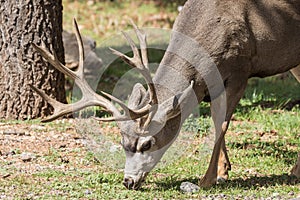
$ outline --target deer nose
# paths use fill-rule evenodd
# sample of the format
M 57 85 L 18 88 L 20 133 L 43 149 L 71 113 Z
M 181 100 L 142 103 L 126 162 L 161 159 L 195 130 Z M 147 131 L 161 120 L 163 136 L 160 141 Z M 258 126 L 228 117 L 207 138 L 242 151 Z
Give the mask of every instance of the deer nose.
M 131 178 L 124 178 L 123 185 L 128 189 L 133 189 L 134 184 L 134 180 Z

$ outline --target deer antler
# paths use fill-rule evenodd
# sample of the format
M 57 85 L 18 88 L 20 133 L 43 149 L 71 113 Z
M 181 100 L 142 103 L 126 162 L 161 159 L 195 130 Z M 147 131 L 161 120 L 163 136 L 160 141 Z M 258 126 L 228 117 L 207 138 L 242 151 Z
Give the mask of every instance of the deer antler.
M 98 120 L 105 121 L 119 121 L 134 120 L 142 117 L 153 111 L 152 110 L 153 105 L 149 104 L 138 110 L 133 110 L 127 107 L 122 101 L 111 95 L 101 91 L 102 96 L 93 91 L 93 90 L 88 84 L 84 77 L 84 68 L 83 64 L 84 58 L 84 51 L 82 39 L 75 18 L 74 21 L 75 32 L 78 44 L 79 52 L 79 67 L 75 72 L 70 70 L 59 61 L 55 53 L 52 54 L 43 47 L 32 44 L 35 50 L 37 51 L 59 71 L 73 79 L 80 89 L 82 93 L 82 99 L 72 104 L 65 104 L 57 101 L 46 94 L 41 90 L 32 85 L 30 85 L 32 89 L 38 93 L 42 97 L 51 105 L 53 106 L 54 110 L 53 114 L 42 121 L 45 122 L 52 121 L 60 117 L 80 110 L 90 106 L 99 106 L 103 108 L 107 111 L 113 114 L 113 117 L 105 118 L 97 118 Z M 151 91 L 151 102 L 157 103 L 156 95 L 148 67 L 145 36 L 141 34 L 134 24 L 134 26 L 139 39 L 142 35 L 144 39 L 142 40 L 144 47 L 142 55 L 142 61 L 141 61 L 138 50 L 129 36 L 124 33 L 127 40 L 131 46 L 135 56 L 130 58 L 115 50 L 111 50 L 116 54 L 119 55 L 123 60 L 136 66 L 145 78 Z M 111 101 L 112 101 L 120 105 L 124 112 L 123 114 L 117 109 Z M 107 99 L 103 96 L 109 97 Z
M 136 46 L 133 41 L 126 32 L 122 32 L 122 33 L 127 41 L 130 45 L 133 52 L 133 57 L 131 58 L 120 52 L 112 48 L 110 48 L 114 54 L 118 56 L 124 61 L 132 67 L 137 69 L 143 76 L 147 84 L 150 95 L 150 99 L 148 104 L 144 107 L 139 110 L 142 112 L 147 110 L 149 111 L 149 115 L 148 115 L 146 120 L 144 120 L 142 125 L 140 126 L 146 127 L 150 122 L 157 110 L 158 106 L 157 107 L 158 101 L 155 88 L 155 87 L 152 80 L 151 75 L 148 64 L 147 47 L 146 34 L 141 30 L 131 21 L 133 27 L 138 38 L 140 44 L 140 48 L 141 54 Z

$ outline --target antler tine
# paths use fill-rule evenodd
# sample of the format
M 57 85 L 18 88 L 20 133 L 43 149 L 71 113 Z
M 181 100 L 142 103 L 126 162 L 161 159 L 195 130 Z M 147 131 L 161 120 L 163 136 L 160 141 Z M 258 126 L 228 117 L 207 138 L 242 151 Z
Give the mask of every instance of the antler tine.
M 32 43 L 33 48 L 38 52 L 53 66 L 58 70 L 64 74 L 68 76 L 73 79 L 77 78 L 76 77 L 76 74 L 74 72 L 67 68 L 62 64 L 61 64 L 57 58 L 55 53 L 53 54 L 52 54 L 43 47 L 42 46 L 38 46 L 34 43 Z
M 35 43 L 32 43 L 33 48 L 42 55 L 42 57 L 46 59 L 50 64 L 62 73 L 74 80 L 75 80 L 76 84 L 81 88 L 84 88 L 87 84 L 85 80 L 84 81 L 83 76 L 78 76 L 81 74 L 79 73 L 74 72 L 62 64 L 58 59 L 55 52 L 52 54 L 44 47 L 36 45 Z M 80 80 L 82 81 L 77 81 Z
M 29 85 L 31 88 L 32 89 L 37 93 L 43 98 L 51 105 L 54 107 L 58 107 L 62 105 L 62 103 L 53 99 L 49 96 L 43 91 L 37 88 L 32 85 Z
M 51 105 L 54 109 L 54 110 L 53 114 L 48 117 L 41 120 L 43 122 L 49 122 L 54 120 L 60 117 L 80 110 L 88 106 L 88 105 L 83 102 L 86 100 L 81 100 L 73 104 L 65 104 L 58 101 L 52 98 L 44 92 L 41 90 L 31 85 L 29 86 L 35 91 Z
M 30 85 L 32 89 L 38 93 L 42 97 L 51 105 L 53 106 L 54 110 L 53 114 L 42 121 L 45 122 L 51 121 L 60 117 L 64 115 L 73 113 L 87 107 L 92 106 L 100 106 L 114 115 L 115 116 L 105 119 L 101 119 L 101 121 L 110 121 L 114 120 L 119 121 L 130 120 L 132 115 L 135 119 L 144 115 L 148 113 L 144 112 L 136 112 L 129 109 L 126 105 L 116 98 L 110 95 L 104 94 L 113 101 L 119 104 L 124 111 L 124 114 L 122 115 L 110 100 L 98 94 L 89 86 L 87 82 L 84 78 L 83 68 L 84 54 L 84 50 L 82 41 L 80 33 L 75 18 L 74 23 L 75 32 L 78 44 L 79 52 L 79 68 L 75 73 L 62 64 L 58 59 L 55 53 L 51 54 L 48 50 L 43 47 L 37 46 L 36 44 L 32 44 L 34 49 L 38 52 L 47 60 L 57 69 L 64 74 L 69 77 L 73 79 L 80 89 L 82 93 L 82 99 L 74 103 L 70 104 L 65 104 L 58 101 L 52 98 L 45 93 L 41 90 L 32 85 Z
M 83 44 L 80 32 L 79 31 L 77 23 L 75 17 L 73 20 L 73 24 L 75 29 L 75 33 L 78 44 L 79 54 L 79 66 L 77 71 L 75 72 L 66 67 L 59 61 L 55 52 L 54 51 L 52 55 L 47 49 L 43 48 L 45 47 L 37 46 L 36 44 L 32 43 L 32 45 L 36 51 L 38 51 L 42 56 L 43 57 L 50 62 L 52 66 L 53 66 L 58 70 L 64 74 L 75 80 L 76 80 L 76 76 L 82 77 L 80 78 L 83 79 L 83 67 L 84 55 L 84 51 Z
M 145 33 L 143 30 L 139 29 L 137 25 L 131 20 L 130 20 L 132 25 L 134 28 L 136 34 L 138 38 L 139 39 L 141 52 L 142 60 L 143 63 L 145 68 L 146 68 L 149 73 L 150 78 L 151 76 L 148 64 L 149 66 L 149 64 L 147 52 L 147 38 Z M 151 81 L 148 82 L 148 85 L 150 93 L 150 102 L 153 104 L 157 104 L 158 102 L 156 92 L 152 79 L 150 79 Z
M 146 36 L 145 32 L 138 28 L 136 24 L 134 23 L 132 19 L 130 19 L 130 21 L 132 25 L 133 26 L 137 36 L 140 42 L 140 46 L 141 50 L 142 60 L 145 67 L 145 68 L 149 69 L 148 64 L 147 47 L 147 43 Z
M 147 49 L 146 34 L 143 32 L 132 22 L 135 32 L 139 40 L 140 44 L 141 52 L 141 57 L 138 49 L 131 38 L 126 32 L 122 32 L 125 38 L 130 45 L 133 52 L 133 57 L 131 58 L 120 52 L 112 48 L 110 48 L 113 54 L 114 54 L 120 57 L 120 58 L 131 66 L 137 69 L 143 76 L 146 81 L 150 94 L 150 105 L 154 105 L 158 103 L 158 101 L 155 88 L 152 80 L 150 71 L 148 65 Z
M 124 116 L 127 116 L 127 120 L 128 119 L 134 120 L 143 116 L 149 113 L 150 108 L 151 106 L 149 104 L 146 106 L 138 110 L 133 110 L 129 108 L 121 101 L 115 97 L 109 94 L 102 91 L 100 92 L 109 98 L 113 101 L 117 103 L 121 106 L 125 113 Z M 106 118 L 102 120 L 105 121 L 106 121 L 107 118 Z M 120 120 L 118 121 L 121 121 L 121 117 Z
M 77 75 L 82 78 L 84 78 L 84 65 L 83 67 L 85 57 L 84 50 L 83 42 L 82 39 L 77 23 L 76 19 L 74 17 L 73 21 L 73 25 L 75 30 L 75 35 L 77 40 L 79 53 L 79 65 L 77 70 L 76 71 Z

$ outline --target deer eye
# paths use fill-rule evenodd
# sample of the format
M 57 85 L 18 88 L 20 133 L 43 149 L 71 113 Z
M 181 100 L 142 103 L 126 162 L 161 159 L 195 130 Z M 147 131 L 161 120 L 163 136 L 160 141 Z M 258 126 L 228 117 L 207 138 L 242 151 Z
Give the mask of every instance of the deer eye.
M 146 151 L 150 149 L 152 144 L 150 140 L 145 142 L 144 142 L 141 147 L 141 150 L 142 152 Z

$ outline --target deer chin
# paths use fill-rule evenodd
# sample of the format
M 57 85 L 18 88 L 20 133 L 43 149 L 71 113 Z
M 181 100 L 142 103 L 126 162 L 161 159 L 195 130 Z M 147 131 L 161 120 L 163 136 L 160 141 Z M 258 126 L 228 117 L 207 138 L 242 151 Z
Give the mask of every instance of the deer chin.
M 126 152 L 126 161 L 124 173 L 124 178 L 123 185 L 128 189 L 132 189 L 136 190 L 140 188 L 142 184 L 145 180 L 148 174 L 156 165 L 160 160 L 165 152 L 167 148 L 162 149 L 150 152 L 143 152 L 145 153 L 138 152 L 134 153 L 130 152 Z

